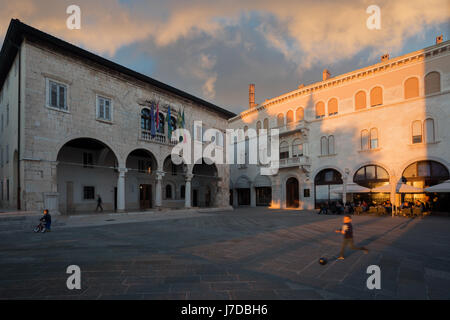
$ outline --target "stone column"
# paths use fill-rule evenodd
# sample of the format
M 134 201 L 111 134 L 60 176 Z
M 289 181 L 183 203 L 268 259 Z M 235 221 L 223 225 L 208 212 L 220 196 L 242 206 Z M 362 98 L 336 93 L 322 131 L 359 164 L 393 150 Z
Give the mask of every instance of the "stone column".
M 256 191 L 253 185 L 254 184 L 250 184 L 250 206 L 252 207 L 256 207 Z
M 342 200 L 344 205 L 344 207 L 347 201 L 347 185 L 348 177 L 346 173 L 343 179 L 343 189 Z
M 156 181 L 155 200 L 155 204 L 158 209 L 160 209 L 162 204 L 162 178 L 163 178 L 165 173 L 161 171 L 157 171 L 156 174 Z
M 397 209 L 399 205 L 400 205 L 397 200 L 396 194 L 397 180 L 395 176 L 391 176 L 390 179 L 391 190 L 390 195 L 390 200 L 392 207 L 392 216 L 393 218 L 395 213 L 394 210 L 394 205 Z
M 117 185 L 117 211 L 120 212 L 124 212 L 125 210 L 125 177 L 127 170 L 126 168 L 120 168 L 118 169 L 119 173 Z
M 193 175 L 191 174 L 187 174 L 185 177 L 185 208 L 191 208 L 191 181 L 193 177 Z

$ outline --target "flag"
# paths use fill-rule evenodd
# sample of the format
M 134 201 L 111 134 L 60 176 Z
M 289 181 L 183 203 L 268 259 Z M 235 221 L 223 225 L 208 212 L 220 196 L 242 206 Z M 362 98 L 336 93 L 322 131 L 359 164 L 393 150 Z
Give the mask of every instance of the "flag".
M 160 121 L 159 116 L 159 100 L 156 107 L 156 131 L 159 132 Z
M 151 135 L 153 138 L 156 134 L 155 116 L 154 111 L 154 105 L 152 102 L 150 113 L 151 113 L 150 118 L 151 116 Z
M 184 109 L 183 107 L 182 119 L 183 137 L 183 141 L 186 141 L 186 137 L 185 130 L 184 131 L 185 127 L 185 114 Z
M 170 106 L 169 104 L 167 116 L 168 130 L 168 135 L 169 141 L 171 141 L 172 133 L 171 117 L 171 113 Z

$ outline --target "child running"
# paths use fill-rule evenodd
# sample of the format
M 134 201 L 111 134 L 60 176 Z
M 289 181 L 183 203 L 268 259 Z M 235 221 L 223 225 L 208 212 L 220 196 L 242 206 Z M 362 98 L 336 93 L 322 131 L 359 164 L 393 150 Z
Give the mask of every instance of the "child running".
M 340 260 L 344 260 L 344 254 L 346 246 L 350 246 L 351 249 L 356 250 L 360 250 L 364 251 L 364 253 L 368 254 L 368 249 L 367 249 L 363 247 L 355 247 L 353 240 L 353 228 L 351 223 L 352 221 L 351 217 L 348 215 L 346 215 L 343 220 L 344 224 L 340 230 L 336 230 L 336 233 L 340 233 L 344 235 L 343 241 L 339 257 L 336 259 Z

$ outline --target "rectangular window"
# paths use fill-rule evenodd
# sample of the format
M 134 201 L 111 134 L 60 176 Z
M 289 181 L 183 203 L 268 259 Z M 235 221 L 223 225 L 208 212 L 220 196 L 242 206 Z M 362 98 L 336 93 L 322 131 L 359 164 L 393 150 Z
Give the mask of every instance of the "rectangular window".
M 310 189 L 304 189 L 304 198 L 309 198 L 310 196 Z
M 95 187 L 91 186 L 84 186 L 83 191 L 83 196 L 84 200 L 94 200 L 95 198 Z
M 47 102 L 48 106 L 59 109 L 63 110 L 67 110 L 67 86 L 53 81 L 52 80 L 48 80 L 48 100 Z
M 100 119 L 110 121 L 112 120 L 111 113 L 112 115 L 111 108 L 111 100 L 107 98 L 99 96 L 97 98 L 97 118 Z
M 93 168 L 93 155 L 92 153 L 84 152 L 83 155 L 83 167 L 86 168 Z

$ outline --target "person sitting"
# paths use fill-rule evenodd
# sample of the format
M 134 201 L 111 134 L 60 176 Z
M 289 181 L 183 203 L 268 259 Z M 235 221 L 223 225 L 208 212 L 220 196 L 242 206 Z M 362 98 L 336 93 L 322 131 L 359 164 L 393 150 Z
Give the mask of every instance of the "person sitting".
M 328 214 L 328 202 L 324 202 L 326 203 L 322 203 L 320 206 L 320 212 L 319 210 L 318 214 L 324 213 L 322 214 Z

